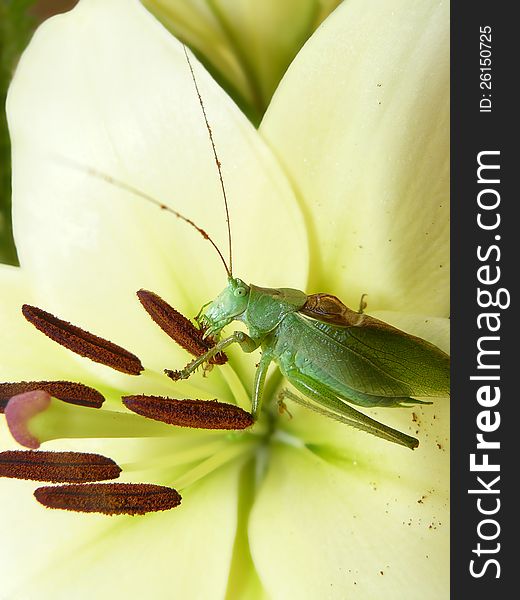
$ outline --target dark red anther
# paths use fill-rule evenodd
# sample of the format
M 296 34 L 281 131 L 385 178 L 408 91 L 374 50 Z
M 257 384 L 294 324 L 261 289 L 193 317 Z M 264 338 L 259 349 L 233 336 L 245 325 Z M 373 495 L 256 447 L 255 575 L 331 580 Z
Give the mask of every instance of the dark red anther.
M 60 483 L 73 483 L 99 481 L 118 478 L 122 469 L 111 459 L 98 454 L 74 452 L 29 451 L 5 451 L 0 453 L 0 476 L 13 478 Z
M 25 304 L 21 307 L 23 315 L 30 323 L 52 340 L 79 355 L 110 367 L 118 371 L 132 375 L 138 375 L 143 371 L 143 367 L 138 357 L 121 347 L 56 317 L 42 309 Z
M 254 423 L 252 415 L 236 405 L 219 402 L 215 400 L 210 401 L 194 399 L 181 400 L 158 396 L 137 395 L 122 397 L 123 402 L 127 408 L 136 413 L 149 418 L 173 425 L 194 428 L 224 430 L 238 430 L 245 429 Z
M 78 484 L 41 487 L 35 490 L 34 495 L 39 502 L 49 508 L 91 513 L 100 513 L 108 515 L 140 515 L 148 513 L 172 509 L 181 503 L 181 496 L 174 488 L 151 484 L 113 483 L 97 484 Z
M 153 292 L 145 290 L 138 290 L 137 295 L 142 305 L 153 320 L 164 332 L 178 344 L 194 356 L 198 357 L 203 355 L 215 345 L 214 341 L 207 338 L 203 339 L 204 331 L 196 328 L 194 324 L 188 319 L 171 306 L 159 296 Z M 227 357 L 222 351 L 208 361 L 211 364 L 223 365 L 227 361 Z
M 62 381 L 38 381 L 24 382 L 12 382 L 0 383 L 0 413 L 3 413 L 8 402 L 11 397 L 27 392 L 38 390 L 46 391 L 49 395 L 68 403 L 94 408 L 100 408 L 104 401 L 103 395 L 96 390 L 83 384 L 74 382 Z

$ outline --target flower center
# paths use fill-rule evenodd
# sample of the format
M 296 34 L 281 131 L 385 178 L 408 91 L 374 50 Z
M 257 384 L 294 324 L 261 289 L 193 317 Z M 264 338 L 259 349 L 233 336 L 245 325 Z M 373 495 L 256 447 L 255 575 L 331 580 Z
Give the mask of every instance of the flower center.
M 221 402 L 193 399 L 181 400 L 162 396 L 142 395 L 121 396 L 122 405 L 131 411 L 102 409 L 105 399 L 100 392 L 81 383 L 64 381 L 0 382 L 0 412 L 4 412 L 12 435 L 23 446 L 31 448 L 29 452 L 1 454 L 0 475 L 52 482 L 68 482 L 65 486 L 40 488 L 35 494 L 38 500 L 47 507 L 110 514 L 138 514 L 175 507 L 180 503 L 180 495 L 172 488 L 157 490 L 149 484 L 109 484 L 87 483 L 119 476 L 121 468 L 107 458 L 85 454 L 34 452 L 44 442 L 55 439 L 72 438 L 134 438 L 183 439 L 179 427 L 189 429 L 189 444 L 184 451 L 172 453 L 169 463 L 171 475 L 177 474 L 175 486 L 182 489 L 236 457 L 249 455 L 257 443 L 263 425 L 255 426 L 250 433 L 237 433 L 254 425 L 252 415 L 236 405 Z M 21 310 L 25 318 L 46 336 L 75 353 L 128 375 L 139 376 L 144 369 L 139 358 L 118 345 L 84 330 L 37 307 L 24 305 Z M 198 359 L 208 354 L 208 358 L 201 361 L 206 371 L 214 364 L 224 364 L 228 358 L 222 353 L 210 352 L 215 342 L 153 292 L 140 290 L 137 297 L 156 324 L 176 342 Z M 99 474 L 99 460 L 110 462 L 116 470 Z M 160 461 L 152 461 L 150 466 L 145 460 L 145 469 L 154 469 Z M 78 469 L 78 459 L 87 469 Z
M 260 448 L 265 447 L 276 432 L 276 414 L 264 411 L 256 423 L 251 414 L 238 406 L 216 400 L 178 399 L 154 395 L 120 395 L 121 407 L 105 408 L 102 392 L 81 383 L 65 381 L 0 382 L 0 412 L 4 412 L 10 431 L 17 442 L 32 450 L 0 452 L 0 476 L 66 484 L 39 488 L 35 491 L 36 500 L 50 508 L 109 514 L 143 514 L 147 512 L 170 509 L 180 504 L 180 492 L 205 476 L 233 460 L 249 460 Z M 75 353 L 128 375 L 137 376 L 145 370 L 140 359 L 120 346 L 71 324 L 37 307 L 24 305 L 21 310 L 25 318 L 46 336 Z M 137 297 L 156 324 L 177 343 L 193 355 L 206 371 L 227 361 L 227 355 L 213 350 L 216 342 L 154 293 L 140 289 Z M 155 438 L 162 446 L 160 454 L 145 450 L 138 460 L 120 466 L 108 457 L 87 453 L 38 451 L 39 446 L 48 440 L 71 439 Z M 97 483 L 104 480 L 117 478 L 122 471 L 131 476 L 132 471 L 148 472 L 153 477 L 173 483 L 175 488 L 146 483 Z M 267 386 L 266 395 L 272 395 L 280 380 L 275 375 Z

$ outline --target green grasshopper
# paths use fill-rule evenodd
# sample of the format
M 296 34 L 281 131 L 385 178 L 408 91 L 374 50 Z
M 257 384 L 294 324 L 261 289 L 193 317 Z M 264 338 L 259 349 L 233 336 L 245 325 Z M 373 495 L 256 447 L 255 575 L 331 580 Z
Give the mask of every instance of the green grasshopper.
M 232 274 L 231 232 L 225 188 L 212 134 L 188 54 L 185 49 L 185 54 L 206 124 L 221 182 L 228 227 L 229 263 L 219 254 L 227 273 L 227 286 L 213 301 L 201 309 L 195 320 L 206 336 L 217 341 L 214 347 L 179 371 L 166 371 L 173 380 L 185 379 L 217 354 L 232 344 L 239 344 L 243 351 L 249 353 L 261 347 L 262 353 L 255 375 L 252 394 L 252 415 L 257 418 L 261 405 L 267 372 L 271 363 L 275 362 L 283 375 L 309 402 L 289 390 L 284 390 L 281 395 L 349 425 L 413 449 L 419 444 L 417 439 L 377 422 L 349 405 L 353 404 L 367 408 L 404 406 L 421 402 L 413 398 L 449 395 L 449 357 L 430 342 L 408 334 L 364 313 L 363 297 L 356 313 L 331 294 L 308 294 L 292 288 L 265 288 L 246 283 Z M 220 341 L 222 329 L 235 320 L 243 322 L 249 332 L 236 331 Z
M 337 297 L 327 294 L 308 295 L 299 290 L 288 288 L 265 288 L 246 283 L 229 272 L 227 287 L 197 316 L 197 323 L 211 339 L 219 339 L 223 328 L 235 320 L 244 322 L 249 332 L 237 331 L 217 342 L 215 346 L 180 371 L 166 371 L 175 380 L 188 378 L 195 370 L 232 344 L 238 343 L 244 352 L 251 352 L 261 347 L 262 353 L 255 375 L 252 397 L 252 415 L 258 417 L 268 366 L 274 361 L 285 378 L 301 393 L 313 402 L 306 401 L 289 390 L 283 390 L 282 396 L 316 410 L 320 413 L 377 436 L 413 449 L 418 446 L 418 440 L 375 421 L 348 405 L 353 404 L 367 408 L 403 406 L 420 402 L 412 397 L 443 396 L 449 394 L 449 357 L 435 346 L 417 337 L 408 334 L 363 313 L 363 302 L 358 312 L 349 309 Z
M 207 128 L 221 184 L 228 230 L 229 260 L 225 260 L 219 248 L 208 234 L 190 219 L 144 193 L 97 171 L 89 170 L 92 174 L 124 189 L 170 212 L 191 226 L 211 244 L 223 263 L 227 276 L 227 285 L 215 300 L 203 306 L 195 319 L 199 331 L 215 345 L 180 371 L 165 370 L 173 380 L 188 379 L 200 366 L 209 369 L 211 359 L 231 345 L 238 344 L 244 352 L 250 353 L 259 348 L 262 352 L 255 375 L 252 393 L 252 415 L 256 419 L 259 415 L 267 372 L 271 362 L 276 363 L 282 375 L 304 398 L 286 388 L 280 395 L 280 405 L 285 397 L 319 413 L 384 439 L 413 449 L 418 446 L 418 440 L 383 424 L 354 409 L 351 404 L 366 408 L 403 406 L 425 402 L 414 398 L 449 396 L 449 357 L 434 345 L 420 338 L 408 334 L 364 313 L 363 297 L 358 312 L 348 308 L 335 296 L 325 293 L 308 295 L 302 291 L 289 288 L 266 288 L 247 283 L 233 275 L 231 231 L 226 191 L 212 133 L 190 60 L 185 49 L 186 57 Z M 223 329 L 233 321 L 241 321 L 249 332 L 237 331 L 220 340 Z

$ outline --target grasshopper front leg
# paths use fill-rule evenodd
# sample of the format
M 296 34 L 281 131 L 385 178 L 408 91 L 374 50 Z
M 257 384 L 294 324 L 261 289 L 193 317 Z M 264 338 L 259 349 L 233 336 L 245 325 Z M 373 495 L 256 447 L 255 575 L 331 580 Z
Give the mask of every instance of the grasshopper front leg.
M 204 364 L 217 354 L 229 346 L 234 343 L 238 343 L 241 347 L 243 351 L 249 353 L 254 351 L 260 345 L 260 341 L 255 340 L 245 333 L 241 331 L 235 331 L 232 335 L 222 340 L 204 354 L 187 364 L 182 370 L 173 370 L 165 369 L 166 375 L 175 381 L 189 378 L 191 374 L 195 372 L 197 368 Z

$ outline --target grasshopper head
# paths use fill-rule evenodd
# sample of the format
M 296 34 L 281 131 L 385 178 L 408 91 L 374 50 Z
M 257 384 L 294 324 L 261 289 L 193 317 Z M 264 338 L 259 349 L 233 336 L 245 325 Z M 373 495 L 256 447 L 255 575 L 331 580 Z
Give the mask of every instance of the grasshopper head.
M 197 320 L 199 324 L 205 331 L 204 337 L 218 338 L 221 329 L 238 317 L 246 310 L 249 298 L 250 289 L 241 279 L 230 277 L 227 286 L 201 313 Z

